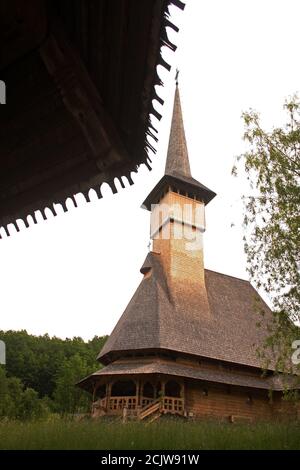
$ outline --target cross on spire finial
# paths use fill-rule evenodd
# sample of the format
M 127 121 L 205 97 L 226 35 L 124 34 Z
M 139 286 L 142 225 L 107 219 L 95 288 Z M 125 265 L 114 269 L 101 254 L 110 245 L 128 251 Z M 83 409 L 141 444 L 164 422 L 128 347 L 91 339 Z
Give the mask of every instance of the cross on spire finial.
M 177 67 L 176 71 L 175 80 L 176 86 L 178 86 L 178 78 L 179 74 L 179 70 Z

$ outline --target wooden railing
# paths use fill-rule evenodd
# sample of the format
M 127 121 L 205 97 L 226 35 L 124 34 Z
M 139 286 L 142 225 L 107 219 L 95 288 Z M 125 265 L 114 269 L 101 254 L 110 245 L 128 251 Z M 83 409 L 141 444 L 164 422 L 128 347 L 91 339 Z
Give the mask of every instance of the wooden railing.
M 154 400 L 146 397 L 141 397 L 139 406 L 137 396 L 120 396 L 118 397 L 111 397 L 108 399 L 105 397 L 94 402 L 93 407 L 93 412 L 101 411 L 112 414 L 120 414 L 124 409 L 128 410 L 128 415 L 138 415 L 139 419 L 143 419 L 158 411 L 162 413 L 181 414 L 179 415 L 184 415 L 184 399 L 175 397 L 162 397 Z
M 150 404 L 151 403 L 153 403 L 154 399 L 154 398 L 143 397 L 143 395 L 140 399 L 140 404 L 142 408 Z
M 183 398 L 171 397 L 163 397 L 162 400 L 162 411 L 166 413 L 179 414 L 183 414 L 184 412 L 184 402 Z
M 117 412 L 126 408 L 129 410 L 132 410 L 137 408 L 137 400 L 136 396 L 132 396 L 130 397 L 112 397 L 109 399 L 109 403 L 108 410 L 110 411 Z
M 93 403 L 93 409 L 97 409 L 101 408 L 105 409 L 106 407 L 107 400 L 105 396 L 104 398 L 100 399 L 99 399 Z
M 162 413 L 167 413 L 184 415 L 184 401 L 182 398 L 172 397 L 162 397 L 150 403 L 142 408 L 138 413 L 138 417 L 142 420 L 159 411 Z

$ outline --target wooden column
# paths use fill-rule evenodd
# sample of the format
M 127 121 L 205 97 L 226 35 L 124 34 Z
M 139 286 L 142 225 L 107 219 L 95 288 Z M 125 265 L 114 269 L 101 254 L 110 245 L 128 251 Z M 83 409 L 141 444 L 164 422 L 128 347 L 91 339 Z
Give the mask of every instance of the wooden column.
M 166 382 L 164 378 L 161 382 L 161 388 L 162 394 L 164 397 L 165 393 L 165 386 Z
M 141 400 L 141 398 L 142 382 L 139 378 L 137 381 L 137 413 L 137 417 L 139 420 L 140 411 L 142 407 Z
M 108 388 L 108 383 L 105 383 L 105 401 L 106 399 L 105 407 L 107 411 L 108 402 L 107 398 Z
M 94 404 L 95 399 L 96 387 L 96 383 L 93 383 L 93 388 L 92 401 Z
M 96 383 L 93 383 L 93 389 L 92 400 L 91 411 L 91 415 L 93 415 L 94 407 L 95 398 L 96 388 Z
M 185 382 L 183 379 L 181 391 L 181 395 L 183 400 L 183 409 L 184 415 L 186 415 L 185 402 Z
M 135 379 L 136 387 L 136 405 L 137 407 L 140 403 L 140 381 L 138 378 L 136 381 Z
M 141 390 L 141 384 L 140 379 L 138 379 L 135 381 L 136 385 L 136 406 L 139 406 L 141 403 L 141 398 L 140 394 Z
M 107 410 L 111 409 L 110 408 L 110 400 L 111 394 L 112 382 L 110 381 L 107 385 L 106 393 L 107 401 Z

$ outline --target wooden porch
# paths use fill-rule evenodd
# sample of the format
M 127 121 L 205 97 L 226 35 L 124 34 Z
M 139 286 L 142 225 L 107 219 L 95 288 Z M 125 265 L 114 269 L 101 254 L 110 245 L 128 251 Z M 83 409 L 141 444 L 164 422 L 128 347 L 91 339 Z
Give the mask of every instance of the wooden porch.
M 119 380 L 95 387 L 94 396 L 101 391 L 104 396 L 94 400 L 92 406 L 92 417 L 111 416 L 118 416 L 122 417 L 124 421 L 128 419 L 135 419 L 153 421 L 162 415 L 166 414 L 179 415 L 184 416 L 185 412 L 184 393 L 184 384 L 179 381 L 155 382 L 144 382 L 137 380 L 132 380 L 126 381 Z M 122 385 L 125 393 L 116 395 L 113 390 L 118 390 L 122 391 Z M 125 395 L 129 385 L 131 385 L 131 394 Z M 146 391 L 146 396 L 142 393 Z

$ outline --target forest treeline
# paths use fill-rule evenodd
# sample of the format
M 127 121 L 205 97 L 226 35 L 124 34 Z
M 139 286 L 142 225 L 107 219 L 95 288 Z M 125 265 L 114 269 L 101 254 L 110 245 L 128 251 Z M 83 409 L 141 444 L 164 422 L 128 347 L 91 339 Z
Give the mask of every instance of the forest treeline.
M 100 368 L 100 364 L 95 359 L 108 337 L 96 337 L 86 342 L 80 336 L 65 340 L 55 337 L 50 338 L 49 335 L 35 336 L 28 334 L 25 330 L 19 331 L 0 331 L 0 340 L 4 341 L 6 346 L 6 366 L 0 366 L 0 418 L 6 417 L 12 419 L 28 419 L 42 417 L 51 413 L 69 414 L 84 413 L 90 409 L 91 399 L 89 394 L 76 387 L 75 383 L 82 378 Z

